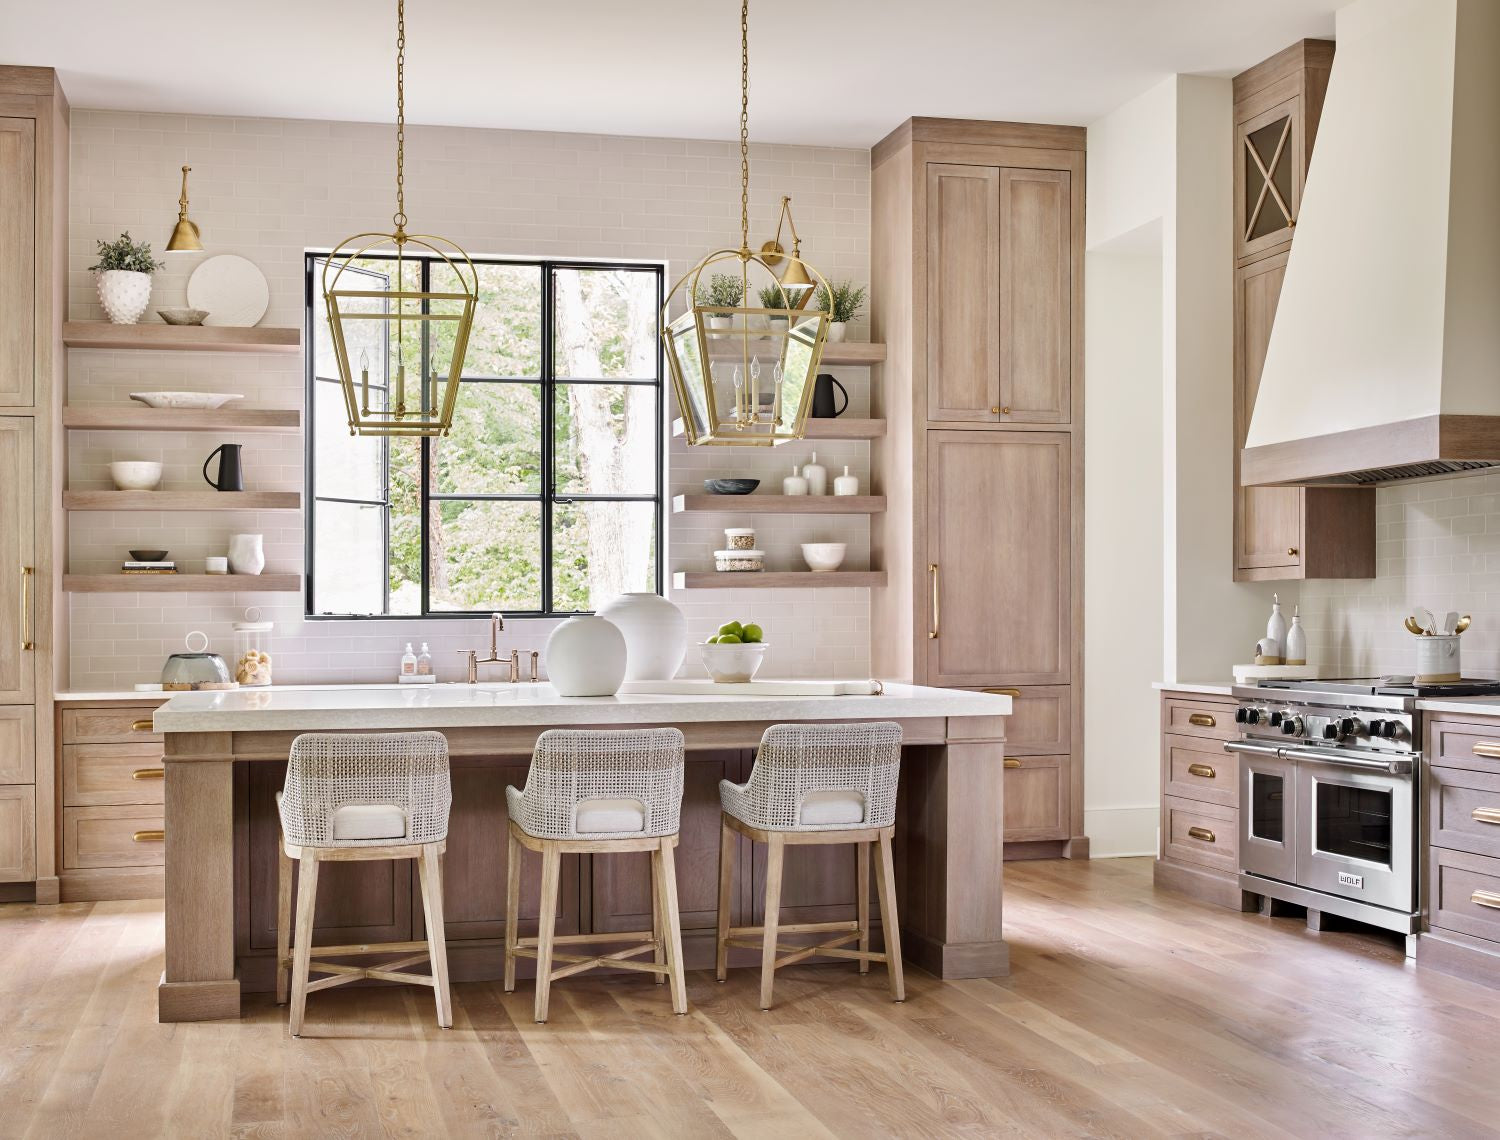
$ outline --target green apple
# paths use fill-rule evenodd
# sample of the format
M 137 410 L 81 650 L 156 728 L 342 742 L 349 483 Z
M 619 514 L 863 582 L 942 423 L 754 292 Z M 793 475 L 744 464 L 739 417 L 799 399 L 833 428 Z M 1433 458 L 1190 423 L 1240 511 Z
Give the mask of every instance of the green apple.
M 706 640 L 706 644 L 717 644 L 719 640 L 719 636 L 715 635 L 707 638 Z
M 732 621 L 719 627 L 718 631 L 719 635 L 733 635 L 737 637 L 741 633 L 743 628 L 738 621 Z
M 750 643 L 757 643 L 762 641 L 763 637 L 763 630 L 759 625 L 751 623 L 743 626 L 741 637 L 743 642 Z
M 739 635 L 732 633 L 718 635 L 717 644 L 739 644 L 743 641 Z

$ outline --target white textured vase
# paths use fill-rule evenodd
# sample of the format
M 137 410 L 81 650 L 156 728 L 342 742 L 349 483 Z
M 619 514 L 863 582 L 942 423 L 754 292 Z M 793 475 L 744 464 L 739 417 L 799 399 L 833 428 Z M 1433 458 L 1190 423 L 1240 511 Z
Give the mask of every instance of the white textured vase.
M 831 343 L 839 343 L 844 342 L 847 334 L 847 322 L 830 322 L 828 329 L 827 341 Z
M 598 610 L 598 615 L 617 627 L 624 637 L 627 650 L 626 680 L 659 680 L 674 678 L 685 656 L 687 628 L 686 618 L 676 605 L 656 593 L 623 593 Z
M 558 625 L 549 637 L 545 652 L 546 666 L 549 681 L 562 696 L 610 696 L 617 692 L 625 677 L 627 660 L 626 640 L 620 629 L 606 619 L 596 616 L 580 616 L 567 619 Z
M 122 270 L 105 270 L 97 273 L 97 290 L 100 302 L 111 322 L 119 324 L 136 324 L 146 309 L 150 299 L 152 279 L 150 273 Z
M 229 571 L 234 574 L 259 575 L 264 568 L 265 560 L 263 548 L 263 536 L 259 534 L 239 534 L 231 536 L 228 554 Z

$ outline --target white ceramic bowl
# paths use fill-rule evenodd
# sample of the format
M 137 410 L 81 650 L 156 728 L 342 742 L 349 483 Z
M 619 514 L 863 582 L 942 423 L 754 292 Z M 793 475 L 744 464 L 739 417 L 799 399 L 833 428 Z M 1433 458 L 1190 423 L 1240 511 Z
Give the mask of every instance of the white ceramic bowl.
M 813 572 L 830 572 L 838 569 L 844 559 L 846 551 L 846 543 L 805 543 L 800 545 L 803 558 Z
M 130 398 L 154 408 L 170 408 L 214 410 L 231 401 L 245 398 L 241 394 L 207 393 L 177 391 L 130 392 Z
M 118 461 L 110 463 L 109 468 L 112 480 L 118 490 L 155 490 L 161 481 L 163 463 L 155 461 Z
M 761 666 L 768 644 L 758 643 L 700 644 L 701 660 L 712 680 L 718 683 L 748 683 Z

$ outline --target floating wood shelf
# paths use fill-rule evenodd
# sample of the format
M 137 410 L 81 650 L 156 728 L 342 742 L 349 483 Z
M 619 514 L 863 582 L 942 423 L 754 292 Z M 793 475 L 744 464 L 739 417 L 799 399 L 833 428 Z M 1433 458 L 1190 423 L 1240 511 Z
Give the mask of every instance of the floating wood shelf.
M 301 505 L 301 492 L 133 491 L 107 490 L 64 491 L 63 508 L 72 511 L 202 511 L 241 510 L 298 510 Z
M 221 408 L 213 410 L 131 406 L 67 407 L 62 414 L 65 428 L 84 430 L 174 431 L 240 433 L 297 433 L 301 428 L 301 414 L 298 410 Z
M 737 589 L 867 587 L 885 586 L 887 579 L 886 571 L 778 572 L 771 571 L 751 572 L 676 572 L 672 578 L 676 589 Z
M 833 419 L 808 419 L 804 439 L 851 440 L 866 440 L 882 438 L 886 435 L 886 419 L 861 419 L 849 417 L 842 417 Z M 683 420 L 674 418 L 672 429 L 674 437 L 686 435 Z M 742 445 L 725 444 L 713 446 L 766 446 L 748 444 Z
M 270 353 L 296 353 L 301 348 L 301 330 L 296 328 L 206 326 L 175 326 L 162 323 L 123 325 L 105 321 L 69 321 L 64 324 L 63 340 L 66 346 L 73 348 L 111 349 L 135 349 L 165 351 Z
M 140 574 L 65 574 L 63 580 L 63 591 L 83 593 L 166 592 L 213 592 L 218 593 L 241 592 L 247 593 L 258 592 L 294 593 L 302 590 L 301 574 L 265 573 L 260 575 Z
M 829 365 L 870 365 L 884 362 L 886 358 L 886 345 L 882 343 L 870 343 L 840 342 L 842 343 L 826 343 L 819 363 Z
M 885 496 L 866 495 L 848 496 L 822 495 L 818 496 L 690 494 L 676 496 L 673 500 L 673 513 L 700 511 L 767 514 L 871 514 L 884 512 L 886 508 Z

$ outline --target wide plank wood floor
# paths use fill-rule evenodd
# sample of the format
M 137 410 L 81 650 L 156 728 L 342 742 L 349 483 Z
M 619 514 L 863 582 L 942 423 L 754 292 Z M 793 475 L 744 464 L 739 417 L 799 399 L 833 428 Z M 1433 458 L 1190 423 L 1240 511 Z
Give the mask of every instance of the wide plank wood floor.
M 1500 1135 L 1500 992 L 1413 968 L 1392 939 L 1344 932 L 1308 933 L 1300 921 L 1235 914 L 1152 890 L 1149 860 L 1015 863 L 1006 868 L 1011 978 L 946 984 L 909 969 L 907 1003 L 893 1006 L 878 968 L 862 979 L 849 964 L 796 966 L 777 974 L 777 1010 L 759 1011 L 755 972 L 739 970 L 721 987 L 706 973 L 689 975 L 690 1016 L 674 1018 L 664 991 L 638 975 L 568 979 L 554 986 L 552 1022 L 533 1025 L 529 983 L 510 996 L 490 982 L 454 986 L 455 1029 L 436 1029 L 428 990 L 392 987 L 332 991 L 309 1000 L 307 1037 L 289 1040 L 283 1010 L 256 996 L 241 1022 L 159 1026 L 153 1011 L 163 952 L 159 902 L 0 907 L 0 1137 L 166 1137 L 493 1136 L 606 1137 L 1151 1136 L 1471 1137 Z

